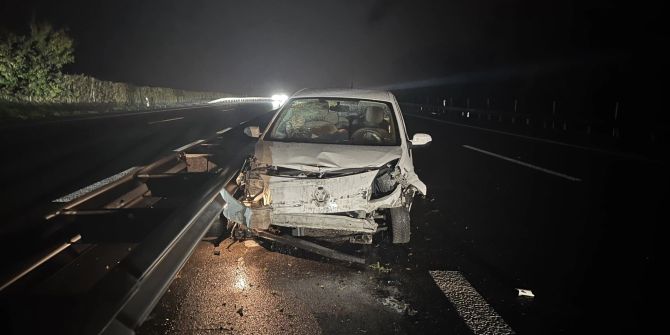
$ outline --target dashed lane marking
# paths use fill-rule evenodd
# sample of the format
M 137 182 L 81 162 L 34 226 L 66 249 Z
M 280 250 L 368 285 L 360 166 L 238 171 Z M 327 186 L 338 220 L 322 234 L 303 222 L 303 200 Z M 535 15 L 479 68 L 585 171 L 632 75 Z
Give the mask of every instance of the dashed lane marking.
M 567 179 L 571 181 L 579 182 L 582 180 L 579 178 L 573 177 L 565 174 L 544 168 L 521 161 L 501 155 L 467 145 L 463 145 L 463 147 L 472 150 L 488 155 L 511 162 L 540 171 L 556 176 Z
M 155 124 L 169 122 L 184 119 L 184 117 L 176 117 L 178 118 L 174 118 L 162 120 L 156 121 L 148 122 L 149 125 Z
M 429 271 L 434 281 L 455 308 L 459 315 L 475 335 L 504 335 L 515 334 L 514 330 L 496 312 L 467 280 L 459 271 Z

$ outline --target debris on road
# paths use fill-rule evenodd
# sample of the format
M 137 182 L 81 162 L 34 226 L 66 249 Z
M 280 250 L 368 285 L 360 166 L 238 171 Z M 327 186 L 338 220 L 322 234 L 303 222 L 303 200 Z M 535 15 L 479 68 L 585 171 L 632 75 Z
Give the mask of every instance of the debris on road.
M 380 262 L 377 262 L 374 264 L 369 265 L 370 268 L 374 270 L 376 270 L 382 273 L 388 273 L 392 270 L 389 268 L 387 268 L 381 265 L 380 266 Z
M 418 312 L 412 308 L 409 304 L 406 303 L 401 300 L 399 300 L 392 296 L 390 296 L 381 300 L 381 303 L 385 306 L 390 307 L 398 313 L 405 313 L 410 316 L 415 316 Z
M 244 316 L 244 311 L 243 307 L 241 307 L 235 312 L 238 313 L 241 317 Z
M 518 292 L 518 296 L 521 296 L 533 298 L 534 296 L 533 292 L 531 290 L 525 289 L 516 288 Z
M 245 240 L 243 243 L 246 248 L 250 248 L 259 247 L 260 245 L 254 240 Z

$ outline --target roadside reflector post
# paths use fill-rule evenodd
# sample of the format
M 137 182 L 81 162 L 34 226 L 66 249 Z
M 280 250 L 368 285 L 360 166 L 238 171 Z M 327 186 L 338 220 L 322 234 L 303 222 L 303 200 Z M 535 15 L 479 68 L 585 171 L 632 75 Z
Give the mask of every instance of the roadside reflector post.
M 557 106 L 557 102 L 555 100 L 553 101 L 552 102 L 552 129 L 555 129 L 555 118 Z
M 614 125 L 612 131 L 612 136 L 618 138 L 620 135 L 620 130 L 618 126 L 619 105 L 619 104 L 618 100 L 616 103 L 615 101 L 614 118 Z

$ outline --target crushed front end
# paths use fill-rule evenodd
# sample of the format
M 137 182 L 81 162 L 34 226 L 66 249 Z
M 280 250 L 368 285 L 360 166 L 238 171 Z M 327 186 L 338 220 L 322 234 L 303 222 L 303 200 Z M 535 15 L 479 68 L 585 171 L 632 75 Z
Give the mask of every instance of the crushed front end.
M 388 209 L 400 207 L 409 208 L 417 188 L 410 184 L 400 168 L 396 159 L 376 168 L 348 168 L 336 170 L 320 171 L 312 167 L 308 171 L 262 164 L 253 156 L 246 160 L 236 180 L 237 190 L 232 194 L 225 190 L 221 193 L 226 202 L 223 215 L 239 229 L 247 231 L 275 230 L 289 232 L 294 236 L 307 236 L 329 240 L 348 241 L 354 243 L 371 243 L 374 234 L 387 229 Z

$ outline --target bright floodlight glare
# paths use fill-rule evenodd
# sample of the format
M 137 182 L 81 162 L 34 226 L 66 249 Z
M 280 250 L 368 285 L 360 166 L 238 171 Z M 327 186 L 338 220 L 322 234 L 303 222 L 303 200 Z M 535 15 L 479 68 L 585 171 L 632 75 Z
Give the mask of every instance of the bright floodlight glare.
M 271 96 L 271 98 L 273 101 L 273 108 L 278 108 L 284 104 L 288 98 L 288 96 L 284 94 L 275 94 Z
M 274 94 L 276 95 L 272 95 L 271 98 L 273 100 L 278 101 L 283 104 L 287 99 L 288 101 L 288 96 L 284 94 Z

